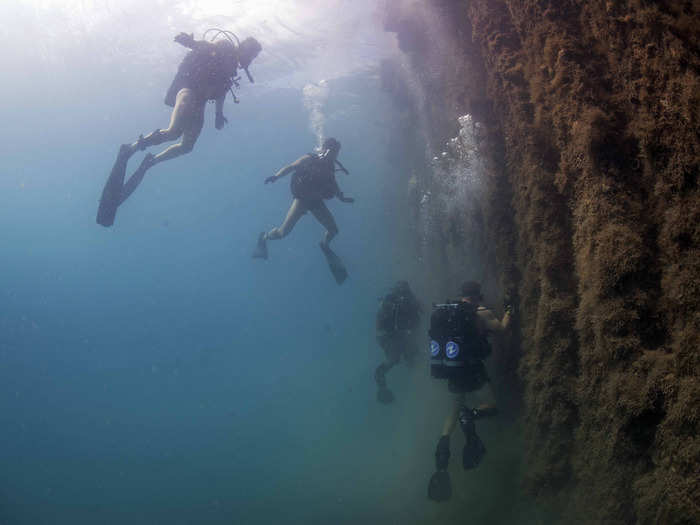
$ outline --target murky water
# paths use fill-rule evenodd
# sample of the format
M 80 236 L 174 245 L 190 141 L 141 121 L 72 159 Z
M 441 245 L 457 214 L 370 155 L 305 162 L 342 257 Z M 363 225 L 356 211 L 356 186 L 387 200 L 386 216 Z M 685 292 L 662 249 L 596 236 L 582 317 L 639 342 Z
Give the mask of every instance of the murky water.
M 452 467 L 455 495 L 448 504 L 427 501 L 426 486 L 434 467 L 434 446 L 449 404 L 444 384 L 429 379 L 425 362 L 392 370 L 389 380 L 398 400 L 390 407 L 376 403 L 373 370 L 383 357 L 373 335 L 377 300 L 396 279 L 410 279 L 425 306 L 445 291 L 431 288 L 432 276 L 423 273 L 435 245 L 469 254 L 469 244 L 460 231 L 437 231 L 440 224 L 470 220 L 469 200 L 479 198 L 479 126 L 467 114 L 460 119 L 460 133 L 440 151 L 425 153 L 433 178 L 420 180 L 396 169 L 406 152 L 389 149 L 397 111 L 379 85 L 379 60 L 395 52 L 390 37 L 382 31 L 371 3 L 285 3 L 150 2 L 10 2 L 0 6 L 1 60 L 9 74 L 0 91 L 6 103 L 0 141 L 5 145 L 0 183 L 0 235 L 2 239 L 0 291 L 0 524 L 52 523 L 525 523 L 518 487 L 519 431 L 511 419 L 488 421 L 482 431 L 490 454 L 477 472 L 462 472 L 458 460 Z M 206 109 L 204 129 L 192 154 L 153 167 L 132 197 L 119 208 L 115 225 L 107 230 L 94 223 L 98 200 L 119 145 L 167 124 L 171 112 L 161 100 L 184 52 L 171 40 L 179 31 L 196 32 L 211 26 L 225 26 L 260 39 L 265 50 L 251 68 L 257 83 L 241 80 L 240 105 L 225 102 L 226 128 L 214 130 L 213 107 Z M 291 200 L 287 181 L 265 186 L 264 179 L 332 135 L 342 142 L 340 158 L 350 175 L 337 174 L 341 189 L 356 202 L 328 204 L 341 231 L 332 244 L 351 276 L 341 287 L 334 282 L 318 245 L 323 229 L 307 214 L 287 238 L 269 244 L 269 261 L 250 258 L 258 233 L 282 222 Z M 409 216 L 417 216 L 422 254 L 400 243 L 400 232 Z M 418 208 L 404 209 L 394 195 L 418 191 Z M 127 170 L 133 172 L 144 154 L 136 153 Z M 346 16 L 343 26 L 335 15 L 340 8 Z

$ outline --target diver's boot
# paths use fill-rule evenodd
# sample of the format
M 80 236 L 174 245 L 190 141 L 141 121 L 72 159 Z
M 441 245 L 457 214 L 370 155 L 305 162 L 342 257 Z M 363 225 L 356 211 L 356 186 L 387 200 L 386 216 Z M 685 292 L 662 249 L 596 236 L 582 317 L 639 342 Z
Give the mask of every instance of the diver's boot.
M 385 366 L 382 362 L 377 368 L 374 375 L 378 387 L 377 398 L 378 402 L 384 404 L 388 404 L 393 402 L 394 398 L 393 393 L 387 388 L 385 375 L 386 371 Z
M 474 410 L 462 406 L 459 413 L 459 422 L 465 437 L 465 445 L 463 449 L 463 467 L 465 470 L 474 468 L 480 464 L 486 452 L 486 449 L 482 441 L 476 432 L 475 425 L 475 417 Z
M 447 469 L 450 455 L 449 444 L 449 436 L 447 435 L 441 437 L 437 445 L 435 455 L 436 471 L 430 479 L 428 490 L 428 498 L 439 502 L 449 500 L 451 496 L 451 482 Z
M 156 129 L 151 133 L 146 136 L 140 135 L 137 141 L 131 145 L 134 151 L 143 151 L 147 148 L 151 146 L 159 145 L 167 140 L 166 135 L 164 131 L 160 129 Z
M 319 245 L 324 252 L 328 250 L 330 250 L 330 242 L 333 237 L 329 236 L 328 232 L 325 232 L 321 239 L 319 243 Z
M 120 148 L 119 156 L 124 158 L 128 161 L 138 150 L 137 146 L 137 142 L 129 144 L 122 144 Z
M 488 404 L 483 404 L 478 407 L 471 410 L 473 417 L 474 421 L 484 418 L 493 417 L 499 414 L 498 408 L 494 405 Z
M 121 154 L 125 154 L 129 158 L 138 151 L 143 151 L 149 146 L 158 144 L 163 142 L 163 140 L 153 140 L 161 138 L 161 130 L 157 129 L 145 137 L 139 134 L 139 138 L 134 142 L 129 144 L 123 144 Z
M 258 258 L 266 260 L 268 259 L 268 251 L 266 241 L 266 233 L 262 232 L 259 236 L 256 247 L 253 252 L 252 257 L 254 258 Z
M 120 147 L 118 154 L 118 159 L 125 157 L 128 159 L 133 154 L 132 147 L 130 144 L 122 144 Z

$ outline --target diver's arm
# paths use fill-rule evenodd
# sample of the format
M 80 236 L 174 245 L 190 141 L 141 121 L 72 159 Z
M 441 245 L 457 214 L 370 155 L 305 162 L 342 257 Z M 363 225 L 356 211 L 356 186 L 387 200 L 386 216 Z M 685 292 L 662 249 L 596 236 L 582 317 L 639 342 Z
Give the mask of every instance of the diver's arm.
M 386 334 L 386 331 L 384 327 L 384 323 L 378 312 L 376 319 L 375 325 L 376 331 L 376 335 L 379 336 Z
M 343 165 L 340 161 L 336 159 L 334 162 L 338 165 L 340 171 L 341 171 L 347 175 L 349 175 L 349 172 Z M 338 171 L 337 169 L 336 171 Z
M 385 299 L 383 299 L 380 305 L 375 318 L 376 334 L 377 337 L 385 336 L 389 334 L 391 330 L 387 330 L 387 322 L 385 308 Z
M 493 332 L 504 332 L 509 327 L 511 320 L 511 313 L 508 309 L 500 322 L 489 308 L 478 309 L 477 314 L 481 320 L 482 320 L 488 331 Z
M 333 176 L 334 194 L 341 202 L 348 203 L 352 203 L 354 202 L 354 198 L 349 197 L 345 197 L 343 192 L 340 189 L 336 179 Z
M 209 42 L 203 41 L 199 41 L 195 40 L 193 34 L 189 34 L 182 32 L 175 36 L 174 41 L 190 49 L 195 50 L 202 47 L 209 45 Z
M 348 203 L 354 203 L 355 199 L 351 197 L 345 197 L 343 193 L 344 192 L 338 192 L 337 197 L 341 202 Z
M 279 170 L 276 174 L 265 179 L 265 184 L 273 182 L 284 176 L 297 169 L 311 158 L 311 155 L 306 154 L 290 164 L 285 166 Z
M 223 107 L 226 95 L 225 93 L 215 100 L 215 104 L 216 108 L 215 113 L 215 126 L 218 130 L 222 129 L 224 125 L 228 122 L 226 118 L 223 113 Z
M 340 189 L 336 180 L 335 184 L 336 192 L 336 196 L 341 202 L 348 203 L 352 203 L 356 200 L 355 199 L 351 197 L 346 197 L 342 191 Z

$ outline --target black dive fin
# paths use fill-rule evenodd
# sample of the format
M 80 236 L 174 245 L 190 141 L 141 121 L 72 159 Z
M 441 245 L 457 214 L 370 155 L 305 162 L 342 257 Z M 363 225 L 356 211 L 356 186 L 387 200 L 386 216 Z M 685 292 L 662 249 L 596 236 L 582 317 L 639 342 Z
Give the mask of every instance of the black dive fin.
M 101 225 L 107 227 L 112 226 L 114 222 L 117 210 L 122 199 L 122 194 L 127 164 L 130 157 L 130 146 L 126 145 L 122 145 L 120 149 L 115 162 L 103 190 L 97 214 L 96 222 Z
M 482 461 L 486 453 L 486 449 L 482 441 L 478 435 L 474 432 L 474 436 L 468 438 L 463 449 L 463 468 L 466 470 L 476 468 Z
M 465 445 L 463 449 L 463 467 L 465 470 L 475 468 L 480 464 L 486 453 L 486 449 L 482 441 L 476 432 L 475 424 L 474 411 L 470 410 L 465 407 L 460 411 L 459 420 L 460 424 L 465 436 Z
M 379 403 L 385 404 L 389 404 L 393 402 L 395 398 L 392 392 L 386 387 L 380 387 L 377 393 L 377 399 Z
M 428 490 L 428 495 L 429 499 L 439 502 L 450 500 L 452 494 L 451 483 L 449 473 L 444 470 L 439 470 L 434 473 L 430 480 Z
M 320 246 L 326 258 L 329 268 L 338 284 L 342 284 L 348 277 L 348 273 L 342 261 L 329 247 L 322 243 L 321 242 Z
M 255 258 L 259 258 L 267 260 L 268 256 L 268 252 L 265 235 L 265 232 L 261 232 L 259 236 L 256 247 L 253 252 L 252 257 Z

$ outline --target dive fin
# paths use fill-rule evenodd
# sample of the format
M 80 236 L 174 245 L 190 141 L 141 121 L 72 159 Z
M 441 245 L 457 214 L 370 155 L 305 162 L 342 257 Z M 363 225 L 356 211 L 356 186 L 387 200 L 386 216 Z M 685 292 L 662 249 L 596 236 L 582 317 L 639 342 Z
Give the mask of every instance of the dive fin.
M 463 449 L 463 468 L 466 470 L 476 468 L 482 461 L 486 453 L 486 449 L 480 437 L 475 433 L 467 439 Z
M 482 461 L 486 453 L 486 449 L 481 439 L 476 432 L 475 423 L 475 411 L 463 407 L 460 411 L 459 418 L 459 422 L 465 436 L 465 444 L 463 450 L 463 468 L 466 470 L 476 468 Z
M 444 470 L 439 470 L 434 473 L 430 480 L 428 490 L 428 495 L 429 499 L 439 502 L 450 500 L 452 494 L 451 483 L 449 473 Z
M 493 417 L 498 415 L 499 411 L 497 407 L 489 404 L 485 404 L 473 409 L 472 408 L 472 412 L 474 420 L 478 420 L 484 418 Z
M 121 146 L 115 162 L 103 190 L 97 214 L 96 222 L 102 226 L 109 227 L 113 225 L 118 207 L 122 200 L 122 190 L 128 161 L 130 157 L 130 146 L 125 144 Z
M 261 232 L 259 236 L 256 247 L 253 252 L 252 257 L 255 258 L 259 258 L 267 260 L 268 256 L 268 253 L 266 241 L 265 232 Z
M 435 456 L 436 471 L 431 478 L 428 487 L 428 498 L 438 502 L 450 500 L 452 492 L 450 477 L 447 471 L 450 454 L 449 435 L 443 435 L 438 442 L 436 449 Z
M 121 196 L 120 205 L 131 195 L 142 181 L 146 172 L 153 164 L 154 154 L 148 153 L 144 158 L 139 166 L 132 176 L 124 183 Z
M 394 400 L 394 396 L 392 392 L 386 387 L 380 387 L 377 393 L 377 399 L 379 403 L 386 404 L 391 404 Z
M 342 261 L 328 246 L 323 243 L 319 244 L 326 258 L 329 268 L 338 284 L 342 284 L 348 277 L 348 273 Z

